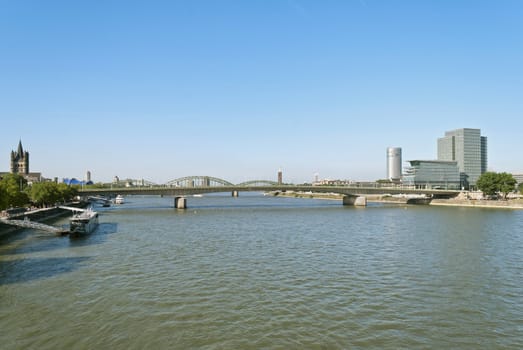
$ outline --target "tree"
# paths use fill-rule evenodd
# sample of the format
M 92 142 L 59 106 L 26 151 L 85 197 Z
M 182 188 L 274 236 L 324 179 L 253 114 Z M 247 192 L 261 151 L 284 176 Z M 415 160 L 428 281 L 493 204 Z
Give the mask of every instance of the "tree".
M 504 172 L 498 174 L 498 178 L 499 192 L 503 193 L 503 198 L 506 199 L 509 192 L 510 192 L 514 191 L 515 187 L 515 186 L 517 182 L 511 174 Z
M 497 178 L 498 178 L 497 173 L 493 172 L 485 172 L 480 176 L 476 182 L 476 185 L 478 189 L 482 191 L 484 195 L 489 196 L 495 195 L 497 193 L 498 189 Z
M 29 192 L 31 199 L 36 205 L 41 206 L 51 205 L 59 202 L 63 202 L 70 201 L 77 193 L 77 189 L 66 185 L 67 184 L 57 184 L 53 182 L 40 182 L 32 185 Z
M 35 205 L 40 206 L 46 206 L 50 204 L 55 203 L 59 197 L 59 194 L 56 187 L 56 183 L 46 182 L 40 182 L 38 183 L 34 183 L 29 190 L 29 194 L 31 199 Z
M 475 185 L 482 191 L 484 195 L 491 196 L 501 192 L 505 200 L 508 194 L 515 189 L 516 181 L 511 174 L 505 172 L 501 173 L 490 172 L 486 172 L 480 176 Z
M 0 210 L 4 210 L 4 209 L 8 208 L 8 203 L 7 192 L 4 185 L 2 181 L 0 181 Z
M 74 197 L 78 195 L 78 187 L 76 186 L 69 186 L 63 183 L 59 183 L 58 185 L 57 183 L 57 189 L 60 195 L 60 200 L 64 202 L 73 201 Z
M 27 185 L 27 181 L 21 175 L 17 174 L 6 174 L 0 182 L 0 187 L 2 188 L 0 191 L 0 205 L 2 209 L 13 207 L 21 207 L 26 205 L 29 203 L 29 199 L 27 195 L 24 190 Z

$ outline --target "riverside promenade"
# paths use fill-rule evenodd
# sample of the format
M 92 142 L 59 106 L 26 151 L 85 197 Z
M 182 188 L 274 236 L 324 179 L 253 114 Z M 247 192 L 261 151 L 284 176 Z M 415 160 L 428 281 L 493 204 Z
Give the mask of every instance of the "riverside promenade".
M 523 209 L 523 199 L 494 200 L 478 199 L 471 199 L 452 198 L 448 199 L 432 199 L 427 205 L 438 206 L 468 207 L 477 208 L 510 209 Z M 323 199 L 330 200 L 342 200 L 342 195 L 334 193 L 316 193 L 294 192 L 288 193 L 278 193 L 277 196 L 292 198 L 292 197 L 301 198 Z M 407 196 L 403 197 L 384 195 L 368 195 L 366 200 L 370 203 L 406 204 L 411 197 Z
M 506 209 L 523 209 L 523 199 L 496 200 L 484 200 L 450 199 L 433 199 L 430 204 L 434 206 L 445 206 L 466 207 L 483 208 Z

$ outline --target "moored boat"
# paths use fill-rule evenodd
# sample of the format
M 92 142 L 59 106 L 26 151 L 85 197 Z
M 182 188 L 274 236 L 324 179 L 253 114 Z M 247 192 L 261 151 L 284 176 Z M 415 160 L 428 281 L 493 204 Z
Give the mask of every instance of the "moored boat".
M 70 237 L 76 237 L 92 233 L 98 225 L 98 220 L 99 214 L 91 209 L 86 210 L 81 212 L 73 215 L 70 220 Z
M 114 201 L 115 204 L 124 204 L 124 197 L 121 195 L 117 195 Z

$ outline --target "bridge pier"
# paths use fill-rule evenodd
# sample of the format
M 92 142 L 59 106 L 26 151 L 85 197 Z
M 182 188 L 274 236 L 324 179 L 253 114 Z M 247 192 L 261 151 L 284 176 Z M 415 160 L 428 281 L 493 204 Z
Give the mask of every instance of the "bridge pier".
M 232 193 L 232 197 L 238 197 L 239 195 L 239 191 L 235 190 L 233 190 Z
M 177 209 L 186 209 L 187 207 L 187 199 L 184 197 L 175 197 L 174 200 L 174 208 Z
M 346 206 L 361 206 L 365 207 L 367 204 L 367 198 L 363 196 L 353 196 L 347 195 L 343 197 L 343 205 Z

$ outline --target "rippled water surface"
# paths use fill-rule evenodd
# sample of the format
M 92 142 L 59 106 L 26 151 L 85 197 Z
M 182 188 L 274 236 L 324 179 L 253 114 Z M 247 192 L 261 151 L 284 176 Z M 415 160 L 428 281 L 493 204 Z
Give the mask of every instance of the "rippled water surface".
M 364 348 L 387 349 L 523 349 L 523 211 L 408 206 L 370 205 L 366 208 L 343 207 L 338 201 L 269 197 L 241 193 L 239 199 L 221 195 L 188 198 L 189 208 L 184 211 L 172 209 L 173 198 L 147 197 L 128 197 L 124 205 L 101 209 L 100 228 L 87 238 L 74 240 L 26 231 L 0 239 L 0 344 L 2 349 L 300 349 L 341 349 Z

